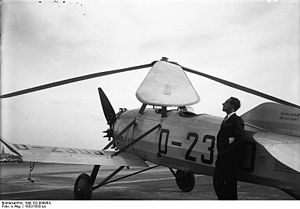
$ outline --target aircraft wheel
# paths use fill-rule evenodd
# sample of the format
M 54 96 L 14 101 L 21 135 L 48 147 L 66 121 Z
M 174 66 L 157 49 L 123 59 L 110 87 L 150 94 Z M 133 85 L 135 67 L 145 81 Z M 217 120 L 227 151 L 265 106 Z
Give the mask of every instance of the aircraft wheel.
M 179 170 L 177 170 L 176 175 L 176 181 L 177 185 L 180 189 L 180 190 L 184 192 L 188 192 L 192 191 L 195 185 L 195 178 L 193 173 L 183 171 Z
M 77 200 L 90 200 L 92 195 L 92 186 L 90 182 L 90 176 L 84 173 L 80 175 L 79 175 L 75 183 L 73 193 L 74 191 L 74 199 Z

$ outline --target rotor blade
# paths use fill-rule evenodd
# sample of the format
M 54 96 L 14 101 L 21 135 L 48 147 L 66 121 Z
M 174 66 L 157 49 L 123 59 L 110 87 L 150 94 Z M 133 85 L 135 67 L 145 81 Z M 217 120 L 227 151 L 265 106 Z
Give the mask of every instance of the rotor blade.
M 116 115 L 114 110 L 112 106 L 107 97 L 101 88 L 98 88 L 99 95 L 105 117 L 107 121 L 110 126 L 113 124 L 116 119 Z
M 153 66 L 154 62 L 151 63 L 137 66 L 136 66 L 120 69 L 109 71 L 100 72 L 86 75 L 72 78 L 59 81 L 46 84 L 30 88 L 14 92 L 6 94 L 0 96 L 0 99 L 12 97 L 16 96 L 30 93 L 46 89 L 64 85 L 71 83 L 77 82 L 85 80 L 103 76 L 119 73 L 129 71 L 136 70 Z
M 218 78 L 201 72 L 197 71 L 181 66 L 185 71 L 199 75 L 215 81 L 223 84 L 240 90 L 246 92 L 263 98 L 268 99 L 275 102 L 285 105 L 291 106 L 300 109 L 300 106 L 297 105 L 289 102 L 272 96 L 258 91 L 253 89 L 248 88 L 235 83 Z

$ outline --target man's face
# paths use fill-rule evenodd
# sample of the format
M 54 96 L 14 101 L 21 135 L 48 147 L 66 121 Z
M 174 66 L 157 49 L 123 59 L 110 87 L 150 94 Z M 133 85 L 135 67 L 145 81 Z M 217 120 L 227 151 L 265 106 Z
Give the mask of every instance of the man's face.
M 230 103 L 230 99 L 226 100 L 222 105 L 223 105 L 223 109 L 222 110 L 227 113 L 232 112 L 234 108 L 233 109 L 233 105 Z

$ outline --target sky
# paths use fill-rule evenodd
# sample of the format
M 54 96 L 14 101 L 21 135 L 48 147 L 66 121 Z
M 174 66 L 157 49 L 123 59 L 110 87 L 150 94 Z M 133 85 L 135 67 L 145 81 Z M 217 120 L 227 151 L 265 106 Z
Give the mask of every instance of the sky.
M 147 0 L 74 1 L 2 0 L 1 7 L 2 12 L 1 23 L 1 94 L 7 93 L 51 82 L 92 73 L 145 64 L 167 57 L 183 66 L 246 86 L 299 105 L 300 101 L 299 38 L 299 20 L 300 8 L 299 1 L 285 0 L 233 0 L 229 1 L 171 0 Z M 107 142 L 102 133 L 107 127 L 100 102 L 97 88 L 101 86 L 116 111 L 122 106 L 130 109 L 139 108 L 142 104 L 135 98 L 135 92 L 146 75 L 149 69 L 117 74 L 71 84 L 12 98 L 1 100 L 1 137 L 15 143 L 98 149 L 103 147 Z M 239 98 L 242 104 L 241 109 L 236 112 L 240 115 L 268 100 L 240 91 L 192 74 L 186 73 L 201 98 L 193 107 L 196 113 L 205 113 L 224 117 L 221 104 L 231 96 Z

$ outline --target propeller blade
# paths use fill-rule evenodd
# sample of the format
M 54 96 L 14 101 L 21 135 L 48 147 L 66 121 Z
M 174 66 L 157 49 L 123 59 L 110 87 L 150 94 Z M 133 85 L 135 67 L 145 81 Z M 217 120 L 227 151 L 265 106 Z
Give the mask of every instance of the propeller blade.
M 101 88 L 98 88 L 99 95 L 105 117 L 107 121 L 107 122 L 110 126 L 113 125 L 113 124 L 116 119 L 116 115 L 114 110 L 112 106 L 107 97 Z
M 141 65 L 125 68 L 109 71 L 100 72 L 86 75 L 72 78 L 59 81 L 46 84 L 18 91 L 6 94 L 0 96 L 0 99 L 12 97 L 16 96 L 30 93 L 42 90 L 51 88 L 68 84 L 85 80 L 103 76 L 129 71 L 136 70 L 144 68 L 152 67 L 155 62 L 152 62 L 152 63 Z
M 289 102 L 272 96 L 258 91 L 253 89 L 248 88 L 235 83 L 218 78 L 201 72 L 197 71 L 181 66 L 183 69 L 184 70 L 188 72 L 202 76 L 215 81 L 223 84 L 240 90 L 246 92 L 263 98 L 268 99 L 275 102 L 285 105 L 292 106 L 290 107 L 295 107 L 300 109 L 300 106 L 297 105 Z

